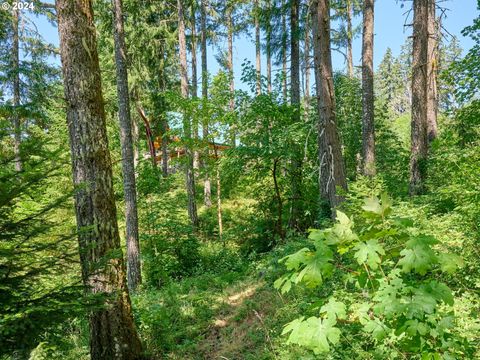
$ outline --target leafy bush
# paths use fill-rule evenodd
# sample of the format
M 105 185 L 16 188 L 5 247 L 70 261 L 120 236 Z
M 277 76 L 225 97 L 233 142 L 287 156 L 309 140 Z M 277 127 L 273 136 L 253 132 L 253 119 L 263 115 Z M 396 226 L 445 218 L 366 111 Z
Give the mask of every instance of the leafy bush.
M 343 288 L 330 290 L 328 301 L 318 304 L 319 316 L 299 317 L 286 325 L 282 334 L 289 334 L 287 343 L 300 345 L 311 350 L 316 354 L 332 351 L 332 347 L 340 347 L 342 334 L 344 339 L 343 346 L 352 351 L 348 338 L 354 336 L 354 342 L 365 341 L 361 348 L 384 358 L 395 358 L 401 356 L 405 358 L 440 359 L 469 358 L 471 347 L 457 332 L 455 326 L 456 317 L 453 311 L 454 296 L 450 288 L 441 280 L 443 275 L 455 272 L 464 263 L 458 255 L 438 251 L 435 245 L 439 243 L 437 239 L 418 230 L 411 219 L 392 216 L 392 201 L 385 193 L 380 200 L 374 197 L 366 199 L 358 217 L 358 224 L 342 212 L 337 211 L 337 221 L 332 227 L 324 230 L 313 230 L 309 236 L 313 248 L 304 248 L 281 259 L 289 272 L 275 281 L 274 286 L 283 293 L 289 292 L 293 285 L 301 283 L 310 288 L 320 288 L 329 277 L 341 278 L 344 283 Z

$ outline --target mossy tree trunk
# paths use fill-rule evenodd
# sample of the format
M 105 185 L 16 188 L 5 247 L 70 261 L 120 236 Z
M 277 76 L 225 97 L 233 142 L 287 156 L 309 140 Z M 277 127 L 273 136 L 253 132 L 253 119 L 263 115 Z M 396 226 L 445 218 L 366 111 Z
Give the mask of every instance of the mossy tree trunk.
M 72 161 L 73 181 L 75 188 L 75 205 L 82 275 L 87 291 L 107 297 L 104 308 L 93 310 L 90 315 L 90 352 L 92 360 L 135 359 L 141 358 L 142 347 L 134 325 L 129 294 L 125 274 L 125 266 L 121 250 L 113 188 L 111 159 L 109 154 L 98 56 L 91 0 L 57 0 L 56 4 L 65 95 Z
M 335 113 L 335 104 L 331 56 L 330 37 L 330 17 L 329 13 L 330 5 L 329 0 L 314 0 L 311 7 L 314 36 L 313 35 L 317 106 L 319 119 L 318 126 L 319 168 L 319 183 L 321 196 L 322 200 L 326 202 L 332 210 L 343 200 L 343 197 L 337 194 L 337 186 L 346 190 L 347 186 L 346 180 L 344 160 L 342 156 L 340 140 L 337 127 Z M 335 216 L 334 211 L 331 216 Z

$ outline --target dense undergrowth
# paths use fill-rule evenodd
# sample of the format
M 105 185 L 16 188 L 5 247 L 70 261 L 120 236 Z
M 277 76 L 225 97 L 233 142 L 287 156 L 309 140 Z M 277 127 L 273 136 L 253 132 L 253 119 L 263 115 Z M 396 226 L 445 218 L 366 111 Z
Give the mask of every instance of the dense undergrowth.
M 291 233 L 285 241 L 280 241 L 268 252 L 255 251 L 255 241 L 262 241 L 261 226 L 255 222 L 256 200 L 234 198 L 224 201 L 226 235 L 222 242 L 218 239 L 215 212 L 205 208 L 200 209 L 202 224 L 200 235 L 194 236 L 182 207 L 182 178 L 179 173 L 163 184 L 161 197 L 149 186 L 159 186 L 158 182 L 146 185 L 140 215 L 148 220 L 142 232 L 145 283 L 139 291 L 132 295 L 133 308 L 138 329 L 149 355 L 154 358 L 177 359 L 388 359 L 417 358 L 413 353 L 392 352 L 392 343 L 379 336 L 377 340 L 370 334 L 362 331 L 362 326 L 348 323 L 341 324 L 342 334 L 328 353 L 317 355 L 307 348 L 287 343 L 288 335 L 282 335 L 285 325 L 301 316 L 317 316 L 332 294 L 352 306 L 357 300 L 348 294 L 348 280 L 339 274 L 325 279 L 323 287 L 312 288 L 295 286 L 287 293 L 283 294 L 274 287 L 274 282 L 285 274 L 285 267 L 279 260 L 303 248 L 311 246 L 311 241 L 304 235 Z M 396 217 L 415 219 L 415 233 L 424 233 L 437 238 L 442 245 L 434 245 L 435 251 L 460 254 L 463 266 L 454 274 L 432 273 L 432 279 L 446 284 L 452 290 L 453 306 L 438 305 L 454 316 L 447 332 L 463 340 L 463 350 L 450 358 L 479 358 L 475 345 L 480 341 L 480 303 L 478 295 L 479 277 L 476 261 L 474 211 L 470 206 L 462 206 L 458 202 L 464 191 L 442 199 L 428 195 L 412 200 L 392 199 Z M 32 354 L 32 359 L 88 359 L 88 327 L 84 320 L 78 318 L 62 326 L 65 335 L 61 342 L 42 342 Z M 351 185 L 347 201 L 341 210 L 355 218 L 360 214 L 365 197 L 379 194 L 385 187 L 381 180 L 373 183 L 359 179 Z M 327 220 L 326 227 L 332 224 Z

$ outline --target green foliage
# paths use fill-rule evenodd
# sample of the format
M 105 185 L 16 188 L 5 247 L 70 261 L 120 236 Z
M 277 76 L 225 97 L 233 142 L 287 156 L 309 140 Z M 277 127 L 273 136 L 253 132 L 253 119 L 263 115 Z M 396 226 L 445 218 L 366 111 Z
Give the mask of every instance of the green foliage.
M 309 238 L 314 248 L 304 248 L 281 259 L 289 272 L 274 282 L 274 287 L 285 293 L 291 291 L 292 285 L 302 283 L 311 287 L 320 287 L 333 272 L 344 279 L 345 287 L 340 298 L 340 289 L 331 289 L 329 301 L 320 308 L 320 316 L 304 317 L 297 318 L 285 326 L 283 334 L 289 334 L 287 342 L 308 348 L 316 354 L 332 351 L 332 347 L 341 346 L 340 334 L 370 334 L 375 340 L 367 346 L 380 345 L 388 358 L 395 353 L 416 354 L 423 359 L 433 357 L 448 359 L 457 357 L 470 349 L 455 329 L 455 316 L 452 310 L 455 296 L 449 286 L 440 280 L 438 273 L 450 274 L 462 265 L 462 259 L 456 255 L 439 252 L 437 248 L 439 241 L 432 236 L 424 234 L 413 227 L 413 221 L 395 216 L 391 199 L 384 193 L 380 199 L 373 197 L 365 199 L 364 204 L 357 215 L 358 224 L 341 212 L 337 210 L 337 220 L 332 228 L 312 231 Z M 349 343 L 343 343 L 342 347 L 349 347 Z M 344 319 L 349 319 L 344 323 L 338 323 Z

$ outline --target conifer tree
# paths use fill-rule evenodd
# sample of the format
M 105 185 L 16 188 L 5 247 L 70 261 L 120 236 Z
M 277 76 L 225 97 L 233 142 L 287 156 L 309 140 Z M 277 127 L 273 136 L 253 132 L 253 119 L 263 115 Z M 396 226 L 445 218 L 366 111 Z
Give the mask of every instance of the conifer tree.
M 137 359 L 141 357 L 142 347 L 134 325 L 129 294 L 125 274 L 125 266 L 120 245 L 112 177 L 112 168 L 106 132 L 105 116 L 92 5 L 90 1 L 74 0 L 59 0 L 56 4 L 63 74 L 71 150 L 73 178 L 75 189 L 75 205 L 83 283 L 87 291 L 105 296 L 106 306 L 92 311 L 90 315 L 90 355 L 93 360 L 108 359 Z

